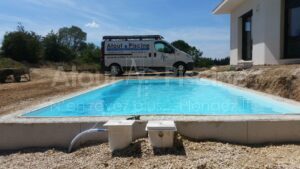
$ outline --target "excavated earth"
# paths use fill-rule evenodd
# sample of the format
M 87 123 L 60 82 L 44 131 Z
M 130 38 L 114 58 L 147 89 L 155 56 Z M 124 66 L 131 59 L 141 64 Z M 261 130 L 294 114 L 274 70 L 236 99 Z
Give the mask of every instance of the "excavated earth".
M 279 66 L 260 66 L 254 67 L 250 69 L 239 71 L 230 71 L 230 68 L 226 67 L 221 67 L 213 68 L 210 70 L 200 72 L 200 77 L 203 77 L 212 79 L 235 85 L 252 89 L 287 98 L 295 100 L 300 101 L 300 65 L 281 65 Z

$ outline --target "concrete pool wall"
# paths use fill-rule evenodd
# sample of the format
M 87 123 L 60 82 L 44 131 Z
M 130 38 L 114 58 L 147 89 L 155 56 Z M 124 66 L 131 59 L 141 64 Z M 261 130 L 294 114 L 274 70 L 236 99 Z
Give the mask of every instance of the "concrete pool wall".
M 102 128 L 105 122 L 87 122 L 79 123 L 77 122 L 71 123 L 65 122 L 67 123 L 0 123 L 0 150 L 16 150 L 26 148 L 34 148 L 32 147 L 43 148 L 53 147 L 62 148 L 67 148 L 70 144 L 73 138 L 79 133 L 88 129 L 95 128 Z M 100 142 L 105 142 L 108 140 L 107 133 L 106 132 L 102 133 L 98 133 L 87 137 L 79 142 L 83 143 L 87 141 Z M 145 128 L 144 123 L 136 123 L 134 127 L 134 138 L 136 139 L 145 136 L 146 132 L 140 129 Z
M 189 117 L 192 119 L 180 120 L 175 120 L 178 131 L 180 135 L 200 141 L 205 140 L 214 140 L 232 143 L 247 144 L 281 143 L 300 142 L 300 116 L 264 116 L 256 117 L 252 116 L 242 118 L 237 116 L 227 117 L 198 117 Z M 26 148 L 47 148 L 52 147 L 63 148 L 67 148 L 74 137 L 82 131 L 92 128 L 101 128 L 106 121 L 107 120 L 102 120 L 90 122 L 80 122 L 69 119 L 64 122 L 43 121 L 45 122 L 26 122 L 6 123 L 4 122 L 0 123 L 0 150 L 16 150 Z M 153 120 L 153 118 L 145 117 L 145 120 L 141 120 L 136 122 L 133 128 L 134 139 L 142 138 L 147 136 L 147 132 L 145 131 L 145 127 L 148 120 Z M 101 134 L 92 135 L 84 140 L 80 140 L 82 144 L 86 141 L 107 142 L 107 133 L 99 133 Z M 170 119 L 165 117 L 159 119 Z M 250 120 L 245 120 L 247 118 Z

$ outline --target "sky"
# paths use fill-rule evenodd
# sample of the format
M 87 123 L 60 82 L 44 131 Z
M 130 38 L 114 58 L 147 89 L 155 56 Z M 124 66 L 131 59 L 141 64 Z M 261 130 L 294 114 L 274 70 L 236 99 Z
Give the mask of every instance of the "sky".
M 180 39 L 185 41 L 203 51 L 205 57 L 218 58 L 229 56 L 229 16 L 223 15 L 213 15 L 212 10 L 219 4 L 221 0 L 0 0 L 0 41 L 2 42 L 4 33 L 16 30 L 17 23 L 22 23 L 26 30 L 33 31 L 44 36 L 52 30 L 56 31 L 62 27 L 75 25 L 83 29 L 87 34 L 87 41 L 94 43 L 99 46 L 103 35 L 135 35 L 158 34 L 164 36 L 166 41 L 170 42 Z

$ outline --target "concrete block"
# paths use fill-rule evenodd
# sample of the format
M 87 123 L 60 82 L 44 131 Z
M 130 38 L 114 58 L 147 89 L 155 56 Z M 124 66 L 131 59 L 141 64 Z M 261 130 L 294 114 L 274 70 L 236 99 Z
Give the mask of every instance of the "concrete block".
M 30 124 L 21 124 L 18 123 L 14 124 L 0 124 L 0 150 L 12 150 L 25 148 L 38 147 L 60 147 L 67 148 L 71 141 L 80 131 L 80 124 L 68 123 L 52 123 Z
M 254 121 L 252 122 L 248 122 L 248 143 L 251 144 L 272 143 L 277 143 L 296 142 L 300 142 L 300 121 Z
M 222 121 L 218 122 L 212 121 L 196 121 L 192 122 L 176 122 L 177 130 L 178 128 L 178 133 L 189 138 L 200 140 L 213 140 L 230 142 L 235 143 L 247 143 L 247 122 L 242 122 L 244 121 L 239 122 L 231 121 L 222 122 Z

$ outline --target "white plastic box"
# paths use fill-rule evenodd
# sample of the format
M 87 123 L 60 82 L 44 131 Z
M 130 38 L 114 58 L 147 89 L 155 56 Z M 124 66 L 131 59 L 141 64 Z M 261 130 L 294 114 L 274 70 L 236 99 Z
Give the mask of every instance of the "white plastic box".
M 123 149 L 129 146 L 133 139 L 132 132 L 133 128 L 134 120 L 111 120 L 104 124 L 104 127 L 107 127 L 108 131 L 108 138 L 109 144 L 111 151 L 113 151 Z
M 177 130 L 176 126 L 174 122 L 175 121 L 150 121 L 147 123 L 146 130 L 147 132 L 148 130 L 148 135 L 150 142 L 151 145 L 156 148 L 169 148 L 173 147 L 174 143 L 174 134 Z

